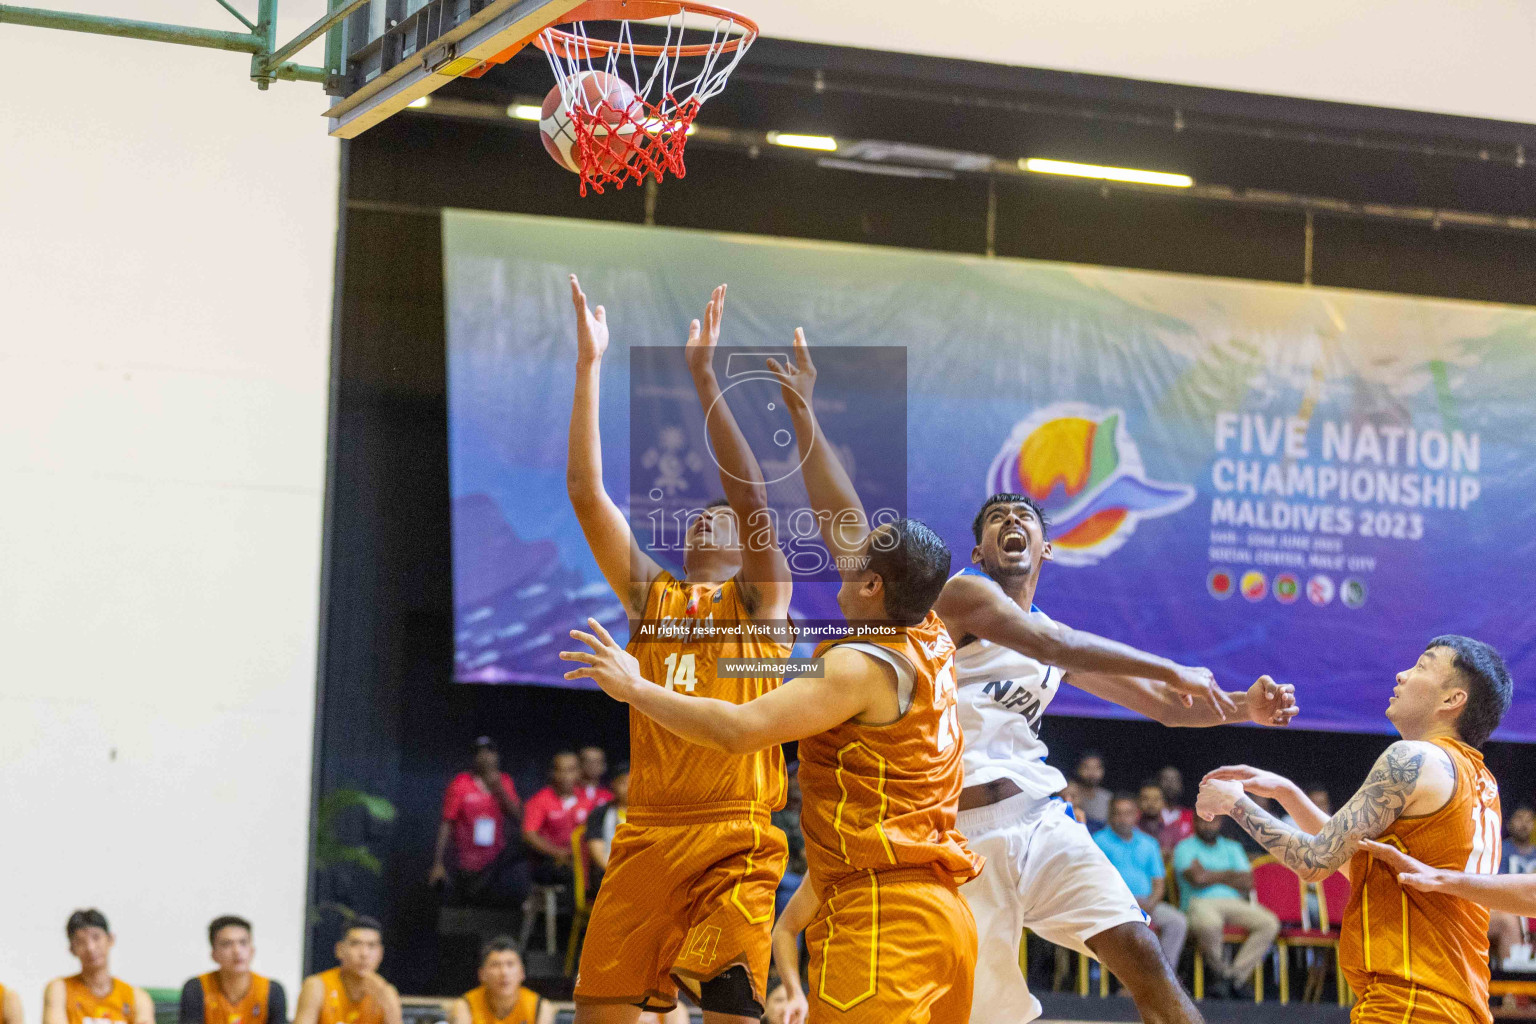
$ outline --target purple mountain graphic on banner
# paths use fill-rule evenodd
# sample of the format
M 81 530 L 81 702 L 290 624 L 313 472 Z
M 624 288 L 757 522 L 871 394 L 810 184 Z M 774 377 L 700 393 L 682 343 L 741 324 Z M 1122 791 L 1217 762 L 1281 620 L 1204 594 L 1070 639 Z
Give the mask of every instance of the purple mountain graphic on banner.
M 568 666 L 556 657 L 569 644 L 568 631 L 593 616 L 621 635 L 626 628 L 624 611 L 605 581 L 585 582 L 577 571 L 561 562 L 553 540 L 524 541 L 507 521 L 493 499 L 483 493 L 457 498 L 452 512 L 455 589 L 455 679 L 470 682 L 512 682 L 570 686 L 562 677 Z

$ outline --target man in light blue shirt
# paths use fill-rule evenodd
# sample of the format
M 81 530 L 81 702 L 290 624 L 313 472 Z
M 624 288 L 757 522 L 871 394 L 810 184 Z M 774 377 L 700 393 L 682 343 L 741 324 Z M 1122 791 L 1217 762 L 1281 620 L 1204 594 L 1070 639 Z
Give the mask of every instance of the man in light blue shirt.
M 1164 900 L 1166 881 L 1163 861 L 1158 841 L 1138 827 L 1141 814 L 1136 797 L 1124 793 L 1115 795 L 1109 804 L 1109 825 L 1094 834 L 1094 840 L 1124 880 L 1157 933 L 1164 957 L 1176 971 L 1188 929 L 1186 917 L 1180 910 Z
M 1194 821 L 1195 835 L 1181 841 L 1174 849 L 1173 863 L 1189 928 L 1193 932 L 1208 965 L 1226 985 L 1240 990 L 1251 980 L 1252 972 L 1271 947 L 1281 927 L 1278 919 L 1271 911 L 1248 901 L 1253 882 L 1247 856 L 1240 843 L 1220 835 L 1221 817 L 1208 821 L 1196 815 Z M 1222 933 L 1228 926 L 1248 931 L 1245 940 L 1230 964 L 1226 964 Z

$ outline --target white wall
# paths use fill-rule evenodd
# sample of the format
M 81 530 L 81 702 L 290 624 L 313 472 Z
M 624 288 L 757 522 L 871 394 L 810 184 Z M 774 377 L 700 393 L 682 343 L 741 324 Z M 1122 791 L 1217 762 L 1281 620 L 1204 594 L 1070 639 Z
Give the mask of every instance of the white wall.
M 1048 3 L 1017 0 L 892 1 L 888 0 L 737 0 L 737 6 L 758 19 L 764 34 L 784 38 L 1263 93 L 1536 123 L 1536 93 L 1529 67 L 1536 42 L 1536 4 L 1521 0 L 1295 0 L 1284 3 L 1235 0 L 1081 0 Z
M 296 990 L 302 948 L 338 149 L 325 135 L 319 86 L 284 82 L 261 94 L 247 80 L 248 56 L 0 25 L 0 962 L 0 982 L 19 989 L 35 1022 L 47 978 L 74 970 L 61 926 L 74 907 L 100 905 L 118 933 L 114 972 L 137 985 L 173 986 L 208 967 L 205 925 L 217 913 L 241 912 L 256 922 L 257 966 Z M 211 0 L 64 0 L 71 9 L 238 28 Z M 286 32 L 314 19 L 324 0 L 284 0 Z

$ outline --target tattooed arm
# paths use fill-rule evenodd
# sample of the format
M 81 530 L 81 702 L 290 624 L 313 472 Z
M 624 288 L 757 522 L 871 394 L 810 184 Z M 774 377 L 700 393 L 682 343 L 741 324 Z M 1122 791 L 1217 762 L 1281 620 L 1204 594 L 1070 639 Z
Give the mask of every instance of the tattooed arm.
M 1360 840 L 1376 838 L 1401 816 L 1434 813 L 1451 798 L 1455 782 L 1454 768 L 1443 750 L 1427 742 L 1397 741 L 1380 756 L 1361 788 L 1313 835 L 1276 819 L 1245 796 L 1240 782 L 1210 778 L 1202 784 L 1196 809 L 1206 820 L 1224 812 L 1274 856 L 1307 881 L 1320 881 L 1344 865 L 1354 853 Z

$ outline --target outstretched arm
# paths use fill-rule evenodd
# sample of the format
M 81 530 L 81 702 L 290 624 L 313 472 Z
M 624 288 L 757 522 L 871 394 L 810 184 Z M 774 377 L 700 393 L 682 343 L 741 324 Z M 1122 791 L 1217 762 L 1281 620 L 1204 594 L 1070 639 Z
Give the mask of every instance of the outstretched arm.
M 1385 862 L 1398 876 L 1400 885 L 1422 891 L 1443 893 L 1499 911 L 1522 917 L 1536 917 L 1536 874 L 1488 875 L 1431 868 L 1395 847 L 1365 839 L 1361 844 L 1372 856 Z
M 815 735 L 882 706 L 882 698 L 895 709 L 895 671 L 871 657 L 845 648 L 834 648 L 823 658 L 823 677 L 798 677 L 744 704 L 689 695 L 649 682 L 640 675 L 638 661 L 615 642 L 595 619 L 587 620 L 595 635 L 573 630 L 570 635 L 586 644 L 592 651 L 564 651 L 559 657 L 585 666 L 566 673 L 566 679 L 591 678 L 612 697 L 630 705 L 670 731 L 694 743 L 739 755 Z
M 766 365 L 779 379 L 784 400 L 795 426 L 802 476 L 810 503 L 817 517 L 822 538 L 842 575 L 859 567 L 864 544 L 870 530 L 863 506 L 846 471 L 821 429 L 813 407 L 813 392 L 817 374 L 802 329 L 796 328 L 794 340 L 794 362 L 784 365 L 770 358 Z
M 1247 793 L 1266 798 L 1278 800 L 1302 832 L 1314 835 L 1322 830 L 1330 818 L 1293 782 L 1280 775 L 1245 765 L 1221 767 L 1207 774 L 1202 781 L 1223 779 L 1238 782 Z
M 1270 676 L 1262 676 L 1246 691 L 1227 691 L 1216 689 L 1214 699 L 1193 699 L 1190 694 L 1162 681 L 1138 677 L 1100 675 L 1085 673 L 1068 673 L 1065 680 L 1090 693 L 1127 708 L 1168 727 L 1205 727 L 1244 722 L 1267 726 L 1285 727 L 1299 712 L 1291 684 L 1278 684 Z
M 808 1011 L 808 1000 L 801 984 L 799 946 L 799 937 L 814 917 L 819 905 L 809 877 L 805 877 L 772 928 L 772 950 L 774 963 L 788 998 L 788 1005 L 784 1020 L 785 1024 L 804 1024 Z
M 713 365 L 723 318 L 727 285 L 715 288 L 701 324 L 697 319 L 691 323 L 686 348 L 688 365 L 706 418 L 706 426 L 725 495 L 737 519 L 742 549 L 740 585 L 749 610 L 755 618 L 770 620 L 786 618 L 791 594 L 791 576 L 787 562 L 779 546 L 761 469 L 721 390 Z
M 1364 784 L 1315 836 L 1283 823 L 1245 797 L 1241 783 L 1224 779 L 1209 779 L 1201 784 L 1196 811 L 1208 820 L 1225 812 L 1268 851 L 1307 881 L 1320 881 L 1337 870 L 1350 859 L 1362 839 L 1374 839 L 1404 813 L 1431 812 L 1444 804 L 1454 789 L 1454 771 L 1443 751 L 1425 742 L 1397 741 L 1380 756 Z
M 643 614 L 649 585 L 661 571 L 658 565 L 638 546 L 625 515 L 608 495 L 603 483 L 598 403 L 602 356 L 609 340 L 604 307 L 599 306 L 591 312 L 575 275 L 571 275 L 570 282 L 577 323 L 578 352 L 575 388 L 568 442 L 567 491 L 574 510 L 603 576 L 633 619 Z
M 1184 666 L 1115 641 L 1027 615 L 991 578 L 967 573 L 948 580 L 935 607 L 952 636 L 975 635 L 1064 670 L 1073 684 L 1167 725 L 1201 726 L 1248 719 L 1256 712 L 1267 716 L 1261 724 L 1276 724 L 1274 707 L 1238 705 L 1238 696 L 1221 691 L 1209 670 Z

